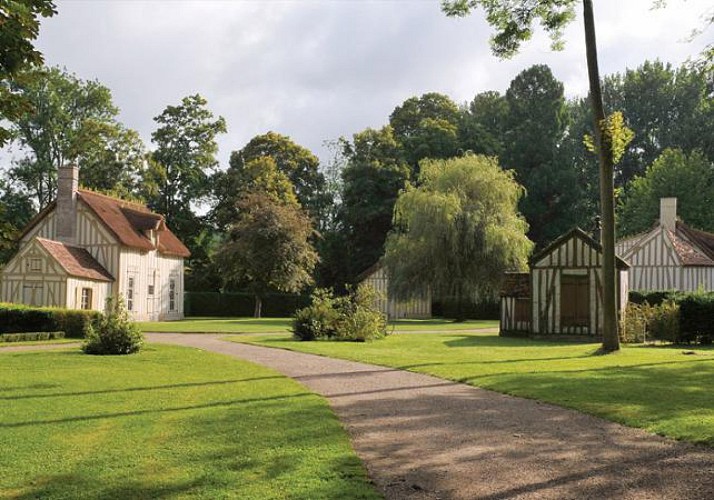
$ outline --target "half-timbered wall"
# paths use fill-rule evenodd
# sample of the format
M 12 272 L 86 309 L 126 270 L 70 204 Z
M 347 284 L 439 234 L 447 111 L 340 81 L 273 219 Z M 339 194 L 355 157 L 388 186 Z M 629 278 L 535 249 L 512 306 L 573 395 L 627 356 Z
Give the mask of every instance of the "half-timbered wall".
M 370 285 L 379 292 L 380 296 L 377 306 L 390 319 L 404 318 L 413 319 L 419 319 L 430 318 L 432 314 L 431 307 L 431 295 L 428 290 L 423 291 L 414 298 L 404 301 L 398 301 L 388 295 L 388 280 L 386 270 L 381 267 L 362 281 L 364 283 Z
M 501 307 L 500 330 L 503 332 L 529 332 L 531 327 L 532 303 L 530 298 L 518 298 L 505 296 L 501 298 Z
M 631 266 L 629 273 L 630 287 L 635 290 L 669 290 L 696 291 L 701 287 L 708 291 L 714 291 L 714 267 L 706 266 L 683 266 L 666 232 L 660 227 L 645 237 L 626 253 L 625 257 Z
M 183 258 L 166 256 L 154 251 L 144 252 L 124 247 L 121 252 L 119 273 L 116 277 L 119 284 L 119 291 L 127 303 L 129 296 L 129 286 L 134 285 L 131 292 L 132 300 L 132 308 L 131 313 L 135 320 L 162 320 L 181 319 L 183 315 L 183 299 L 184 291 L 183 268 Z M 170 310 L 171 280 L 175 283 L 174 310 Z
M 66 307 L 66 273 L 38 244 L 34 243 L 25 247 L 11 260 L 3 271 L 0 286 L 0 301 L 39 306 Z
M 581 335 L 601 333 L 603 321 L 602 304 L 602 254 L 580 238 L 572 237 L 534 264 L 531 273 L 531 290 L 533 305 L 532 334 L 568 334 Z M 564 275 L 577 276 L 582 281 L 587 280 L 590 322 L 586 325 L 568 326 L 561 324 L 562 312 L 561 281 Z M 618 272 L 618 303 L 621 308 L 627 296 L 627 284 L 626 271 Z

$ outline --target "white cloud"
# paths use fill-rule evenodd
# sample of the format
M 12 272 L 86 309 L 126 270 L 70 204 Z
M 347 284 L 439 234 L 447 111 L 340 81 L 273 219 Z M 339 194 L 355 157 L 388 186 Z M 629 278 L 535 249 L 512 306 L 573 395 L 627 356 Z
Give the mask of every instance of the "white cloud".
M 226 163 L 230 152 L 243 146 L 252 136 L 270 130 L 280 131 L 316 152 L 324 154 L 323 141 L 385 124 L 393 108 L 409 97 L 430 91 L 444 92 L 458 102 L 470 100 L 476 93 L 491 89 L 504 91 L 513 77 L 531 64 L 546 63 L 565 84 L 568 95 L 582 95 L 587 87 L 582 28 L 580 18 L 567 29 L 565 51 L 551 53 L 547 36 L 536 35 L 512 61 L 501 61 L 491 56 L 487 43 L 490 31 L 479 12 L 465 19 L 447 19 L 439 10 L 437 1 L 150 1 L 131 0 L 107 2 L 87 1 L 59 2 L 57 17 L 44 21 L 38 43 L 49 64 L 65 66 L 83 78 L 97 78 L 111 89 L 125 125 L 137 129 L 147 142 L 154 127 L 152 118 L 188 94 L 199 93 L 206 97 L 213 112 L 225 116 L 230 132 L 220 140 L 222 163 Z M 602 74 L 620 72 L 657 57 L 678 64 L 700 51 L 707 41 L 705 36 L 690 44 L 681 43 L 708 7 L 708 0 L 672 0 L 666 10 L 650 11 L 650 0 L 607 0 L 596 2 L 596 17 Z

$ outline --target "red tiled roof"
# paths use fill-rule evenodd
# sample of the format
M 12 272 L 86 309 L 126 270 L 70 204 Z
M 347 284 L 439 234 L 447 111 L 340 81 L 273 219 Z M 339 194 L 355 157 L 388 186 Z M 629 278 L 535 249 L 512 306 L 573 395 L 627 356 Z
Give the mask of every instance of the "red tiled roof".
M 680 239 L 685 239 L 697 250 L 696 263 L 686 263 L 683 258 L 684 265 L 705 265 L 714 266 L 714 234 L 692 228 L 678 220 L 676 223 L 676 236 Z
M 111 232 L 116 236 L 120 243 L 126 246 L 143 250 L 152 250 L 156 249 L 161 253 L 183 257 L 190 257 L 190 252 L 187 248 L 166 226 L 161 215 L 152 212 L 143 205 L 118 199 L 90 191 L 80 189 L 77 196 L 94 212 Z M 157 230 L 158 240 L 158 246 L 154 245 L 144 232 L 151 229 Z
M 114 281 L 113 277 L 86 249 L 68 245 L 57 241 L 49 240 L 42 238 L 36 238 L 37 242 L 55 259 L 68 274 L 72 276 L 85 278 L 102 281 Z

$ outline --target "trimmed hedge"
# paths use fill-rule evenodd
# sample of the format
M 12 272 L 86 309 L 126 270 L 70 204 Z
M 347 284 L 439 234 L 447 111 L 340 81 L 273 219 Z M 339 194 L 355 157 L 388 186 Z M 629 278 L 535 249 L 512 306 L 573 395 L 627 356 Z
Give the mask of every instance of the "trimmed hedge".
M 699 342 L 703 344 L 711 344 L 714 340 L 714 293 L 694 293 L 685 297 L 679 301 L 680 311 L 680 342 Z
M 0 342 L 12 342 L 35 341 L 41 341 L 65 338 L 65 333 L 61 331 L 57 331 L 55 332 L 34 332 L 10 333 L 0 334 Z
M 184 316 L 250 317 L 254 314 L 255 299 L 253 294 L 246 292 L 184 292 Z M 262 317 L 292 317 L 296 310 L 309 306 L 310 302 L 309 295 L 271 293 L 262 298 Z
M 53 308 L 32 307 L 16 304 L 0 303 L 0 333 L 56 332 L 62 330 L 67 338 L 83 338 L 87 326 L 102 317 L 102 313 L 96 311 L 76 310 Z

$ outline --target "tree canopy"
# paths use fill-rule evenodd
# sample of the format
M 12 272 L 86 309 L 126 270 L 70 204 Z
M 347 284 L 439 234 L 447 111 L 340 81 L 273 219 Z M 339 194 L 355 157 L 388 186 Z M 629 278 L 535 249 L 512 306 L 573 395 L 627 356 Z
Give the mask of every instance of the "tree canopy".
M 327 202 L 324 192 L 325 180 L 319 169 L 319 159 L 308 149 L 294 142 L 290 137 L 272 131 L 265 134 L 254 137 L 240 151 L 235 151 L 231 154 L 228 172 L 228 177 L 235 173 L 240 180 L 240 171 L 251 161 L 266 157 L 272 158 L 279 171 L 286 175 L 294 187 L 295 193 L 300 203 L 308 212 L 312 216 L 318 219 L 324 209 Z M 230 193 L 224 193 L 218 197 L 230 204 L 235 202 L 235 198 L 231 199 Z
M 33 199 L 40 210 L 55 198 L 57 170 L 62 165 L 73 162 L 80 166 L 82 184 L 87 187 L 127 194 L 136 194 L 143 164 L 144 147 L 136 132 L 127 129 L 117 121 L 118 110 L 113 103 L 110 90 L 97 81 L 85 81 L 59 68 L 40 68 L 24 73 L 22 83 L 16 83 L 14 87 L 30 105 L 12 124 L 15 141 L 25 155 L 10 168 L 9 175 L 15 187 Z
M 28 69 L 43 64 L 43 55 L 32 45 L 39 35 L 40 19 L 52 17 L 56 13 L 54 0 L 25 0 L 21 2 L 15 1 L 3 2 L 0 12 L 0 118 L 6 120 L 13 121 L 24 114 L 30 112 L 31 104 L 27 102 L 22 94 L 14 91 L 13 87 L 24 80 L 23 72 Z M 7 129 L 4 123 L 0 125 L 0 147 L 4 146 L 11 138 L 11 131 Z
M 516 208 L 524 190 L 515 180 L 512 172 L 503 170 L 494 158 L 473 155 L 447 160 L 422 160 L 418 186 L 410 185 L 398 198 L 394 212 L 395 228 L 387 240 L 384 260 L 389 276 L 390 289 L 400 297 L 409 297 L 414 291 L 429 287 L 437 297 L 453 296 L 461 298 L 493 293 L 501 283 L 505 271 L 524 270 L 533 245 L 526 236 L 527 224 Z
M 667 149 L 652 163 L 643 176 L 635 177 L 629 184 L 619 208 L 618 229 L 623 236 L 639 233 L 650 229 L 658 218 L 661 197 L 674 197 L 678 199 L 678 214 L 688 225 L 714 233 L 714 163 L 698 151 L 687 154 L 678 149 Z

